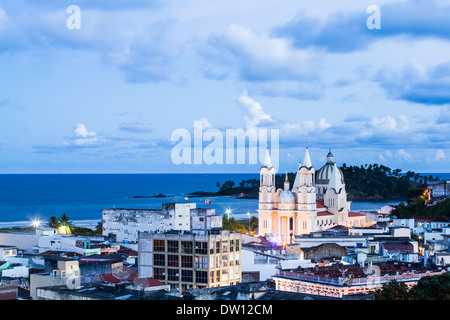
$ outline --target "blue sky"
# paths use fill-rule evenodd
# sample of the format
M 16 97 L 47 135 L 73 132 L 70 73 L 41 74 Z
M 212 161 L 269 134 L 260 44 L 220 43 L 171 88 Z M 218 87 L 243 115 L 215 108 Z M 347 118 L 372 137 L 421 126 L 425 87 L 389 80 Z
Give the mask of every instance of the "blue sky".
M 337 162 L 355 165 L 374 163 L 417 172 L 450 172 L 450 1 L 424 0 L 394 1 L 341 1 L 255 0 L 236 1 L 168 0 L 112 0 L 106 1 L 66 0 L 0 0 L 0 173 L 257 172 L 260 165 L 213 165 L 173 164 L 170 154 L 176 142 L 171 141 L 172 131 L 181 128 L 192 130 L 195 121 L 203 121 L 205 128 L 226 129 L 279 129 L 279 171 L 295 171 L 308 143 L 313 164 L 317 169 L 324 163 L 328 149 L 332 149 Z M 66 23 L 70 15 L 66 10 L 71 5 L 80 6 L 81 29 L 68 29 Z M 381 29 L 369 29 L 365 23 L 370 16 L 366 9 L 373 4 L 380 8 Z

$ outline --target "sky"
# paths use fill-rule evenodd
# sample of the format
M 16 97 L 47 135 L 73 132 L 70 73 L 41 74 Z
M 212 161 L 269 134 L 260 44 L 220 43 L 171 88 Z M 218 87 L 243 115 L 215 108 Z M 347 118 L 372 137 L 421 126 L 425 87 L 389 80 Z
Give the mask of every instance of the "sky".
M 325 163 L 330 148 L 338 165 L 382 164 L 391 168 L 419 172 L 450 172 L 450 0 L 369 1 L 231 0 L 110 0 L 106 1 L 84 0 L 0 0 L 0 173 L 253 173 L 257 173 L 262 163 L 250 162 L 250 148 L 246 147 L 248 155 L 243 163 L 220 161 L 232 149 L 237 154 L 239 146 L 225 143 L 226 130 L 278 132 L 278 139 L 271 135 L 257 141 L 262 151 L 270 144 L 278 172 L 295 171 L 302 160 L 307 146 L 316 171 Z M 190 162 L 174 162 L 174 150 L 182 145 L 193 147 L 184 151 L 192 156 Z M 200 138 L 200 163 L 194 163 L 195 126 L 200 123 L 202 127 Z M 205 152 L 212 149 L 214 162 L 206 161 Z M 175 135 L 181 131 L 188 134 L 188 140 Z

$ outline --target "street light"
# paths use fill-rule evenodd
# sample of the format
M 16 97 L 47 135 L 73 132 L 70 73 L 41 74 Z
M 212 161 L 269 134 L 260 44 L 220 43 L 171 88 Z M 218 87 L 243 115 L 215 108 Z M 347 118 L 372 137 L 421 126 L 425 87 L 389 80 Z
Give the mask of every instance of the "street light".
M 249 234 L 251 234 L 250 225 L 250 212 L 247 212 L 248 217 L 249 221 L 249 226 L 248 231 L 249 229 Z
M 35 219 L 32 221 L 32 224 L 35 229 L 36 232 L 36 230 L 39 226 L 41 222 L 39 221 L 41 220 Z
M 225 213 L 228 215 L 228 220 L 229 218 L 229 216 L 231 212 L 231 209 L 226 209 Z

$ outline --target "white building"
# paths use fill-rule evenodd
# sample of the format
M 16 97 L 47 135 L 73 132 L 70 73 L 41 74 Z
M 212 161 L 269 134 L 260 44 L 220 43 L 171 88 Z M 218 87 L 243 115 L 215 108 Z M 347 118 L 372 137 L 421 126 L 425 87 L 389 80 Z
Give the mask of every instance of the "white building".
M 114 236 L 116 242 L 123 242 L 136 243 L 138 239 L 138 232 L 153 232 L 158 233 L 170 230 L 181 231 L 188 231 L 192 229 L 203 227 L 203 225 L 213 228 L 222 228 L 222 216 L 215 216 L 215 209 L 207 208 L 196 208 L 196 203 L 162 203 L 162 210 L 150 209 L 123 209 L 119 208 L 107 209 L 103 209 L 102 213 L 103 219 L 103 236 Z
M 40 237 L 46 236 L 53 235 L 57 233 L 57 229 L 47 228 L 39 228 L 34 232 L 0 232 L 0 244 L 7 246 L 15 246 L 19 250 L 21 250 L 27 253 L 38 253 L 37 249 Z
M 434 198 L 445 197 L 449 197 L 450 195 L 450 179 L 445 179 L 442 181 L 431 183 L 429 184 L 427 188 L 431 191 L 431 196 Z
M 27 266 L 22 264 L 24 261 L 17 257 L 17 247 L 11 246 L 6 246 L 0 245 L 0 262 L 1 266 L 0 270 L 0 274 L 2 277 L 19 278 L 19 277 L 23 278 L 27 278 L 29 274 Z M 25 263 L 27 260 L 25 258 Z
M 39 238 L 38 245 L 38 252 L 41 253 L 48 251 L 57 251 L 74 252 L 83 255 L 101 254 L 101 248 L 91 248 L 91 241 L 89 237 L 71 235 L 55 234 L 50 236 L 43 236 Z
M 264 164 L 260 170 L 259 210 L 259 235 L 280 243 L 292 243 L 295 236 L 309 234 L 316 231 L 324 230 L 337 225 L 361 227 L 365 226 L 365 215 L 350 211 L 351 202 L 347 200 L 347 196 L 343 174 L 334 161 L 334 157 L 330 150 L 327 156 L 327 163 L 316 174 L 310 158 L 308 148 L 306 148 L 304 159 L 299 165 L 292 188 L 286 177 L 283 189 L 276 189 L 275 182 L 276 171 L 271 162 L 269 153 L 267 148 Z

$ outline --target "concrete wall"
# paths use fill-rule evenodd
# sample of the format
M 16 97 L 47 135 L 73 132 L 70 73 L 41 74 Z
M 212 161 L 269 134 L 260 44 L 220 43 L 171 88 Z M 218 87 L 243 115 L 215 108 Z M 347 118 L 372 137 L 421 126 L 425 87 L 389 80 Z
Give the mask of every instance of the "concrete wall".
M 24 233 L 14 232 L 8 233 L 4 232 L 0 232 L 0 245 L 9 246 L 13 246 L 25 251 L 29 253 L 33 253 L 33 248 L 38 246 L 38 241 L 41 236 L 34 233 Z
M 337 258 L 339 259 L 346 255 L 347 253 L 346 249 L 341 246 L 338 245 L 333 243 L 327 243 L 319 246 L 304 253 L 304 257 L 307 259 L 316 260 L 320 260 L 326 258 Z
M 37 300 L 37 288 L 50 286 L 65 285 L 67 284 L 67 280 L 66 278 L 62 278 L 54 277 L 50 274 L 48 273 L 42 273 L 38 274 L 31 274 L 30 277 L 30 295 L 33 300 Z

